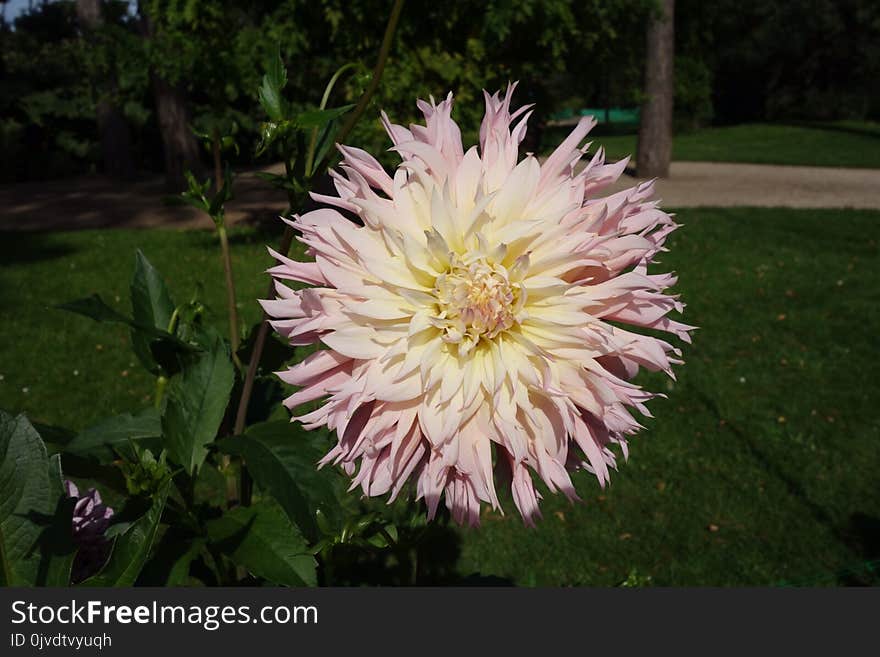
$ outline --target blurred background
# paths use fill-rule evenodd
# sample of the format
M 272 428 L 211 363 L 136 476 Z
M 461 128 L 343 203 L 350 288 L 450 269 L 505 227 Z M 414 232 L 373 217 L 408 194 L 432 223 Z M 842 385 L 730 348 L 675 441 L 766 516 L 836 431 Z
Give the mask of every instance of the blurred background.
M 832 585 L 880 583 L 880 372 L 876 363 L 880 319 L 880 281 L 877 236 L 880 208 L 880 7 L 875 0 L 795 0 L 778 4 L 751 0 L 507 0 L 436 2 L 406 2 L 380 87 L 348 141 L 394 163 L 377 115 L 382 108 L 399 124 L 417 120 L 416 98 L 453 92 L 466 145 L 475 142 L 483 112 L 482 92 L 520 81 L 513 104 L 536 103 L 525 148 L 548 154 L 583 115 L 596 117 L 591 154 L 603 146 L 610 161 L 634 155 L 617 189 L 656 175 L 662 204 L 686 225 L 672 237 L 661 267 L 677 270 L 688 323 L 699 325 L 676 382 L 645 376 L 639 382 L 664 392 L 609 490 L 582 476 L 576 480 L 585 504 L 572 506 L 547 493 L 544 522 L 536 532 L 524 529 L 515 514 L 486 513 L 480 530 L 439 529 L 423 567 L 423 583 L 491 582 L 524 585 Z M 295 109 L 315 108 L 333 71 L 352 61 L 358 67 L 335 88 L 333 106 L 357 102 L 368 82 L 392 3 L 375 0 L 152 0 L 6 0 L 0 29 L 0 407 L 80 431 L 103 415 L 129 411 L 149 403 L 152 381 L 129 357 L 127 329 L 75 321 L 50 306 L 95 292 L 124 307 L 135 248 L 143 249 L 181 299 L 200 286 L 218 328 L 225 325 L 221 267 L 208 218 L 191 208 L 166 206 L 166 195 L 182 189 L 186 170 L 209 176 L 213 156 L 201 137 L 217 129 L 236 143 L 223 154 L 238 174 L 227 213 L 242 325 L 259 320 L 256 299 L 265 293 L 266 244 L 276 243 L 286 194 L 265 185 L 257 174 L 279 170 L 274 150 L 256 156 L 264 114 L 256 95 L 265 67 L 279 46 L 290 79 L 284 94 Z M 390 564 L 359 566 L 351 583 L 376 583 Z
M 255 92 L 266 62 L 278 43 L 289 69 L 289 97 L 294 104 L 317 105 L 326 80 L 345 62 L 362 62 L 370 70 L 387 20 L 388 3 L 377 0 L 266 1 L 240 2 L 223 0 L 151 1 L 88 0 L 66 1 L 8 0 L 3 3 L 0 123 L 3 156 L 0 182 L 55 179 L 95 172 L 126 179 L 158 174 L 181 177 L 179 161 L 192 168 L 203 158 L 190 127 L 207 132 L 217 121 L 235 126 L 240 149 L 234 163 L 242 167 L 261 163 L 254 156 L 261 113 Z M 880 9 L 871 0 L 797 0 L 785 3 L 679 0 L 675 4 L 674 56 L 674 125 L 678 159 L 727 159 L 795 164 L 876 164 L 874 143 L 834 149 L 834 138 L 876 132 L 870 121 L 880 115 Z M 621 136 L 606 145 L 615 158 L 632 152 L 645 92 L 646 32 L 660 5 L 651 0 L 518 0 L 409 4 L 398 29 L 388 69 L 374 104 L 403 124 L 417 117 L 413 98 L 457 93 L 457 119 L 472 140 L 482 114 L 481 89 L 498 90 L 510 80 L 520 80 L 519 102 L 537 102 L 528 145 L 534 152 L 550 149 L 572 117 L 590 111 L 601 121 L 596 134 Z M 385 149 L 385 139 L 377 120 L 364 120 L 351 140 L 372 151 Z M 358 98 L 364 75 L 348 78 L 343 93 L 348 100 Z M 798 147 L 812 153 L 799 160 L 788 150 Z

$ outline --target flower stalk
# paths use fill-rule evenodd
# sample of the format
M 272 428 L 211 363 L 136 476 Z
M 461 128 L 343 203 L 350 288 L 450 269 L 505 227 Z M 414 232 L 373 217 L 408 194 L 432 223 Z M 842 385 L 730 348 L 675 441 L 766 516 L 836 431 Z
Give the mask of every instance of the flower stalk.
M 233 360 L 238 368 L 242 366 L 237 354 L 240 343 L 239 322 L 230 249 L 225 222 L 220 222 L 217 227 L 217 231 L 221 247 L 227 293 L 227 298 L 229 325 L 230 345 Z

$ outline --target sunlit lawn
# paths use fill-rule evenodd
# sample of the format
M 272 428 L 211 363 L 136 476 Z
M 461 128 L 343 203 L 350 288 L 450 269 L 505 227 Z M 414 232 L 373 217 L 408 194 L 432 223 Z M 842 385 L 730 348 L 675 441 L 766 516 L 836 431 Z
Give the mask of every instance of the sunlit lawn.
M 676 382 L 653 376 L 642 380 L 669 395 L 650 404 L 656 418 L 646 420 L 647 430 L 631 442 L 631 456 L 604 491 L 588 475 L 575 478 L 584 504 L 574 505 L 546 495 L 544 519 L 537 530 L 524 529 L 507 495 L 504 515 L 485 513 L 481 530 L 460 530 L 442 556 L 462 576 L 479 573 L 523 585 L 612 585 L 635 573 L 638 580 L 664 585 L 798 584 L 879 583 L 867 565 L 880 557 L 880 369 L 876 361 L 880 323 L 880 280 L 877 239 L 880 211 L 745 209 L 680 211 L 683 227 L 673 238 L 662 265 L 679 271 L 688 321 L 700 326 Z M 43 422 L 80 429 L 103 416 L 145 406 L 150 400 L 153 382 L 129 353 L 127 331 L 50 309 L 53 304 L 96 292 L 124 311 L 134 251 L 139 246 L 165 275 L 178 301 L 194 293 L 199 282 L 217 328 L 226 331 L 220 259 L 210 232 L 116 231 L 0 235 L 0 406 Z M 234 232 L 234 257 L 241 311 L 249 325 L 259 317 L 255 298 L 265 294 L 267 257 L 262 244 L 278 239 L 249 228 Z
M 703 161 L 815 166 L 880 168 L 880 124 L 871 122 L 839 122 L 796 125 L 780 124 L 747 124 L 724 127 L 711 127 L 676 135 L 673 142 L 673 159 L 680 161 Z M 593 150 L 603 144 L 610 159 L 615 160 L 636 153 L 636 134 L 602 136 L 598 128 L 597 135 L 593 137 Z M 545 143 L 557 143 L 556 139 L 548 134 Z M 554 132 L 562 134 L 562 130 L 555 127 Z

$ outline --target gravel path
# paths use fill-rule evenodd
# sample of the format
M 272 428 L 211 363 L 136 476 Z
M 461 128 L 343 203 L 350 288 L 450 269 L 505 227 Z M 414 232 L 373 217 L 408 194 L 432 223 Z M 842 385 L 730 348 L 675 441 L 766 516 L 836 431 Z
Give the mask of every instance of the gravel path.
M 657 181 L 657 189 L 664 208 L 703 206 L 776 206 L 811 208 L 880 208 L 880 169 L 851 169 L 695 162 L 679 162 L 672 165 L 670 178 Z M 92 176 L 60 181 L 0 186 L 0 230 L 58 230 L 115 227 L 211 227 L 210 219 L 191 208 L 163 205 L 165 193 L 160 178 L 129 184 L 115 183 L 104 178 Z M 269 221 L 286 207 L 284 194 L 270 189 L 250 171 L 237 176 L 234 200 L 228 205 L 227 216 L 231 222 Z M 624 174 L 614 187 L 614 191 L 635 185 L 635 178 Z M 268 169 L 278 172 L 280 166 Z
M 833 168 L 698 162 L 677 162 L 672 164 L 669 178 L 657 181 L 657 194 L 666 208 L 705 206 L 777 206 L 801 208 L 857 208 L 880 209 L 880 169 Z M 615 191 L 632 185 L 634 178 L 623 175 L 615 186 Z

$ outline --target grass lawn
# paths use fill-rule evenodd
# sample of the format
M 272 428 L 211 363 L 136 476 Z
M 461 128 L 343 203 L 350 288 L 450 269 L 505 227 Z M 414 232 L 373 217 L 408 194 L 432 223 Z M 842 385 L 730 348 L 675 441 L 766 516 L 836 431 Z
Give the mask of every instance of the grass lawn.
M 555 496 L 545 495 L 544 520 L 536 531 L 524 528 L 507 495 L 507 515 L 486 514 L 480 530 L 455 530 L 443 555 L 460 575 L 478 573 L 524 585 L 614 585 L 632 574 L 662 585 L 742 585 L 880 583 L 868 564 L 880 560 L 880 369 L 876 361 L 880 321 L 880 279 L 877 237 L 880 211 L 741 209 L 680 211 L 684 227 L 674 235 L 663 266 L 680 272 L 679 290 L 688 304 L 686 321 L 699 325 L 676 383 L 653 375 L 642 380 L 669 395 L 650 404 L 655 416 L 631 443 L 631 456 L 604 491 L 587 475 L 575 477 L 584 504 L 572 505 Z M 38 235 L 0 234 L 0 320 L 4 329 L 0 352 L 0 408 L 26 412 L 35 420 L 80 429 L 106 415 L 148 405 L 153 383 L 129 353 L 127 331 L 49 309 L 50 305 L 96 292 L 124 311 L 134 251 L 139 246 L 167 278 L 177 300 L 189 296 L 199 281 L 218 328 L 226 330 L 220 260 L 211 233 L 119 230 Z M 240 228 L 232 236 L 241 312 L 250 323 L 259 317 L 255 298 L 265 293 L 267 256 L 262 245 L 276 237 Z
M 880 168 L 880 124 L 868 122 L 841 122 L 805 125 L 765 124 L 747 124 L 725 127 L 710 127 L 675 136 L 673 144 L 673 159 L 681 161 L 701 161 L 841 167 Z M 604 146 L 610 159 L 617 160 L 636 152 L 636 134 L 631 135 L 597 136 L 593 138 L 593 151 L 600 145 Z M 556 143 L 555 132 L 544 140 L 548 144 Z

